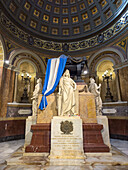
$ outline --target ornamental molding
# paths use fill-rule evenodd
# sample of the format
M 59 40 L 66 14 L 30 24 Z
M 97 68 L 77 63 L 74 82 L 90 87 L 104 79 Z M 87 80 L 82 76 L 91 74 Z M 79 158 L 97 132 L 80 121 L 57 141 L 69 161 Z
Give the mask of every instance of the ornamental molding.
M 122 31 L 126 27 L 127 29 L 128 21 L 128 12 L 125 13 L 116 23 L 106 30 L 99 34 L 90 38 L 80 41 L 65 43 L 56 42 L 43 40 L 33 36 L 25 32 L 19 28 L 9 19 L 7 17 L 3 12 L 1 12 L 0 17 L 0 23 L 4 29 L 8 31 L 15 37 L 31 46 L 45 50 L 51 51 L 62 52 L 73 52 L 88 49 L 92 47 L 94 47 L 106 42 L 113 38 Z

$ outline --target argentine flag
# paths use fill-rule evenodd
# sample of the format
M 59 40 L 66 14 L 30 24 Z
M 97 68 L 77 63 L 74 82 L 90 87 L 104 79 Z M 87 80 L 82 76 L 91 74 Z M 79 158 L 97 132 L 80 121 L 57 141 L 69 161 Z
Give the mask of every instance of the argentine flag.
M 42 99 L 39 106 L 39 109 L 43 110 L 44 109 L 45 109 L 48 104 L 47 101 L 46 96 L 47 96 L 53 93 L 58 84 L 60 79 L 62 75 L 66 64 L 67 58 L 65 55 L 62 55 L 58 58 L 56 58 L 48 59 L 47 67 L 46 72 L 45 80 L 43 88 L 42 93 L 43 94 Z

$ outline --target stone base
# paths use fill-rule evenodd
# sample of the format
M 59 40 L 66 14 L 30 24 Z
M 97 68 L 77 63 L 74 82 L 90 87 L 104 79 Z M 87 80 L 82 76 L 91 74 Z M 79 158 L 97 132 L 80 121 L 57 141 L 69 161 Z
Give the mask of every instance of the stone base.
M 108 157 L 112 157 L 112 153 L 111 152 L 107 152 L 95 153 L 91 152 L 93 153 L 86 153 L 85 155 L 88 157 L 100 157 L 98 156 L 102 157 L 103 156 Z
M 102 137 L 101 130 L 103 129 L 103 125 L 95 124 L 83 124 L 83 134 L 84 138 L 83 145 L 85 153 L 88 152 L 109 152 L 110 150 L 108 146 L 104 144 L 103 138 Z
M 23 156 L 25 157 L 29 156 L 27 157 L 39 157 L 40 156 L 41 157 L 46 156 L 46 157 L 50 154 L 47 152 L 35 152 L 37 153 L 33 152 L 28 153 L 30 152 L 23 152 Z
M 71 166 L 75 165 L 73 166 L 80 165 L 84 165 L 85 163 L 86 162 L 82 159 L 50 159 L 50 162 L 46 165 L 53 165 L 53 166 L 57 165 L 55 166 L 60 165 L 58 166 L 62 165 L 66 165 L 68 166 L 71 165 L 69 166 L 73 165 Z
M 97 116 L 97 120 L 98 124 L 102 124 L 103 126 L 103 127 L 102 131 L 101 131 L 104 143 L 108 146 L 109 146 L 110 149 L 111 147 L 109 133 L 108 120 L 107 116 Z
M 109 148 L 106 144 L 105 146 L 102 136 L 101 131 L 103 129 L 103 125 L 100 125 L 96 123 L 91 124 L 87 123 L 89 124 L 83 124 L 83 146 L 84 152 L 89 153 L 109 152 Z M 30 153 L 46 152 L 50 152 L 51 138 L 50 136 L 51 132 L 51 125 L 49 124 L 35 124 L 37 125 L 32 125 L 32 126 L 31 130 L 33 131 L 33 135 L 32 137 L 31 144 L 29 145 L 25 148 L 25 152 Z
M 95 102 L 95 98 L 93 94 L 88 92 L 89 93 L 82 92 L 80 93 L 79 94 L 79 103 L 77 100 L 79 106 L 78 113 L 80 115 L 80 119 L 81 117 L 83 123 L 97 123 L 96 114 Z M 47 98 L 48 106 L 43 110 L 38 109 L 37 119 L 37 123 L 51 123 L 51 121 L 53 117 L 58 115 L 57 112 L 57 102 L 56 104 L 57 98 L 57 94 L 55 93 L 50 94 L 52 95 L 47 96 Z M 77 89 L 80 90 L 84 88 L 85 82 L 82 86 L 80 82 L 79 86 L 77 83 Z M 42 95 L 39 95 L 39 99 L 38 103 L 40 104 L 41 98 L 42 100 Z
M 83 149 L 83 135 L 82 122 L 82 118 L 81 120 L 79 116 L 70 117 L 64 116 L 61 117 L 58 116 L 54 117 L 53 118 L 51 124 L 51 149 L 49 159 L 50 157 L 50 165 L 68 165 L 70 162 L 70 165 L 80 165 L 84 162 L 85 158 L 84 152 Z
M 25 141 L 24 148 L 28 145 L 30 144 L 32 136 L 31 128 L 31 124 L 32 125 L 36 124 L 37 119 L 36 116 L 30 116 L 26 119 L 26 123 L 25 136 Z
M 33 156 L 23 156 L 23 149 L 21 148 L 14 152 L 6 159 L 5 163 L 1 164 L 0 169 L 13 169 L 12 170 L 16 169 L 33 170 L 61 170 L 94 170 L 92 169 L 99 170 L 124 170 L 128 169 L 128 160 L 127 156 L 118 150 L 114 147 L 111 147 L 111 150 L 112 156 L 108 155 L 109 153 L 89 153 L 85 154 L 87 155 L 86 161 L 82 166 L 80 165 L 68 166 L 71 164 L 70 163 L 68 159 L 67 162 L 68 163 L 70 164 L 65 165 L 52 165 L 48 165 L 49 163 L 49 158 L 48 160 L 47 156 L 37 156 L 37 153 L 34 153 L 33 152 Z M 3 168 L 3 165 L 5 165 L 5 167 Z M 91 156 L 89 155 L 91 154 Z M 70 161 L 72 161 L 71 159 Z M 35 154 L 35 157 L 34 155 Z
M 31 129 L 33 133 L 32 140 L 31 139 L 31 144 L 29 145 L 25 148 L 25 152 L 50 152 L 50 135 L 51 137 L 50 128 L 51 130 L 50 124 L 35 124 L 37 125 L 32 125 Z

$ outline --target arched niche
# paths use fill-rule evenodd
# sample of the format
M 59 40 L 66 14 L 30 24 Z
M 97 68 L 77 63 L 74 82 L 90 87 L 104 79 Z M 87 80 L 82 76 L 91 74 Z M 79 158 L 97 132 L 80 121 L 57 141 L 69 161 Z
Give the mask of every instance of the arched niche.
M 28 102 L 29 101 L 30 104 L 31 102 L 31 100 L 33 93 L 36 81 L 36 66 L 33 64 L 35 63 L 33 63 L 28 60 L 22 60 L 19 64 L 18 62 L 19 72 L 17 79 L 17 102 L 21 102 L 21 98 L 23 95 L 24 90 L 25 86 L 25 79 L 23 79 L 27 77 L 27 75 L 28 73 L 30 77 L 28 78 L 29 80 L 28 79 L 26 87 L 27 89 L 27 93 L 29 98 Z M 24 78 L 23 76 L 24 74 Z
M 88 61 L 88 66 L 90 67 L 94 61 L 95 59 L 96 61 L 97 57 L 99 58 L 103 58 L 107 56 L 105 55 L 110 56 L 111 56 L 111 60 L 112 60 L 116 63 L 121 62 L 122 64 L 125 60 L 124 61 L 125 56 L 121 49 L 113 46 L 111 47 L 107 47 L 102 49 L 98 51 L 94 54 L 91 56 L 90 57 Z
M 14 102 L 21 102 L 21 98 L 23 94 L 24 88 L 24 81 L 22 81 L 21 73 L 22 75 L 23 73 L 25 77 L 27 72 L 28 73 L 31 75 L 31 80 L 29 86 L 28 84 L 28 89 L 30 89 L 28 94 L 29 100 L 29 104 L 31 101 L 32 94 L 36 83 L 37 78 L 41 77 L 43 81 L 45 73 L 45 67 L 46 67 L 42 59 L 36 54 L 31 51 L 22 49 L 16 49 L 12 51 L 9 56 L 9 63 L 10 67 L 12 67 L 16 74 L 15 81 L 14 99 Z
M 42 77 L 45 73 L 45 71 L 46 67 L 44 62 L 42 58 L 41 58 L 36 54 L 33 52 L 29 50 L 23 49 L 16 49 L 12 51 L 9 56 L 9 64 L 15 66 L 17 70 L 18 68 L 18 64 L 19 60 L 23 59 L 27 59 L 34 63 L 35 63 L 36 66 L 38 71 L 36 71 L 40 74 L 42 74 Z
M 96 79 L 96 83 L 98 84 L 100 83 L 102 84 L 101 93 L 102 100 L 105 101 L 106 87 L 106 82 L 103 82 L 102 76 L 103 72 L 105 72 L 107 69 L 110 73 L 110 70 L 113 74 L 113 78 L 111 82 L 110 80 L 110 87 L 112 94 L 114 98 L 114 101 L 118 101 L 119 95 L 119 93 L 117 97 L 118 86 L 117 83 L 117 76 L 115 74 L 113 67 L 114 67 L 119 64 L 124 62 L 124 59 L 125 57 L 121 51 L 115 47 L 109 47 L 100 50 L 91 56 L 90 57 L 88 61 L 88 62 L 90 77 L 94 77 Z
M 99 84 L 100 82 L 102 86 L 101 87 L 101 97 L 104 102 L 105 100 L 105 96 L 107 91 L 106 87 L 107 89 L 107 85 L 106 81 L 103 81 L 103 77 L 102 76 L 106 70 L 108 71 L 107 75 L 111 75 L 109 74 L 112 73 L 112 80 L 109 80 L 109 82 L 110 90 L 114 99 L 114 101 L 117 101 L 118 99 L 116 85 L 116 79 L 115 81 L 116 76 L 113 68 L 114 64 L 112 61 L 112 60 L 105 59 L 100 61 L 99 61 L 96 66 L 97 77 L 97 81 Z

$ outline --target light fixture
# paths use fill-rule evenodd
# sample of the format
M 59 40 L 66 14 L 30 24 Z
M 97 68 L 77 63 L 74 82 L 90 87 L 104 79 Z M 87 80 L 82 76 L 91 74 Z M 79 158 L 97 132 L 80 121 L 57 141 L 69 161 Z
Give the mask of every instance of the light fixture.
M 109 82 L 109 80 L 112 80 L 112 71 L 109 75 L 108 72 L 108 70 L 106 70 L 102 76 L 104 82 L 106 79 L 107 85 L 107 89 L 106 87 L 107 91 L 106 93 L 105 100 L 106 102 L 110 102 L 113 101 L 113 97 L 110 91 Z
M 83 76 L 88 74 L 88 69 L 86 65 L 83 66 L 85 67 L 83 67 L 81 75 Z
M 9 65 L 9 60 L 5 60 L 5 63 Z
M 25 73 L 21 73 L 22 80 L 24 83 L 24 90 L 23 94 L 21 98 L 21 102 L 24 103 L 28 103 L 28 101 L 29 97 L 28 99 L 27 85 L 30 84 L 31 75 L 28 73 L 23 74 Z

